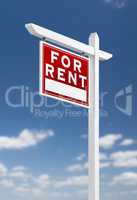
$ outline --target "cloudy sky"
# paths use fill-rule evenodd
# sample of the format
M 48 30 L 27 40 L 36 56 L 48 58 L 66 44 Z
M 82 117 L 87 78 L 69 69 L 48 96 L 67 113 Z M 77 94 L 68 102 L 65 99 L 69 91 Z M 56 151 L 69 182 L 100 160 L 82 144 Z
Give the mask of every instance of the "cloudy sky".
M 69 104 L 63 103 L 47 98 L 38 96 L 39 64 L 39 41 L 28 34 L 24 27 L 25 23 L 32 22 L 86 43 L 91 32 L 98 32 L 101 40 L 101 48 L 113 53 L 114 56 L 112 60 L 100 64 L 100 146 L 101 200 L 113 200 L 117 198 L 123 200 L 135 200 L 137 196 L 137 144 L 136 125 L 137 121 L 136 112 L 136 98 L 137 88 L 136 73 L 137 59 L 136 55 L 137 49 L 137 28 L 136 24 L 137 12 L 136 14 L 137 2 L 134 0 L 106 0 L 66 1 L 62 0 L 56 1 L 51 0 L 27 1 L 15 1 L 13 2 L 5 0 L 0 2 L 0 23 L 1 27 L 0 34 L 0 137 L 0 195 L 3 200 L 46 200 L 74 200 L 74 198 L 82 200 L 88 199 L 87 192 L 87 167 L 88 163 L 87 156 L 87 110 Z

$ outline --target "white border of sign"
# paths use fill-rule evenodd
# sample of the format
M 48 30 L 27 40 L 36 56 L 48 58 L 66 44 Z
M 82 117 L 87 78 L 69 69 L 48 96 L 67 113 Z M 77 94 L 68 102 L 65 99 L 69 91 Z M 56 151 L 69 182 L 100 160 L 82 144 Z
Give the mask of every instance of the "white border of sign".
M 41 39 L 46 39 L 46 41 L 62 46 L 71 50 L 79 53 L 83 53 L 88 56 L 89 56 L 90 60 L 89 77 L 89 95 L 90 105 L 88 111 L 89 111 L 88 124 L 88 152 L 89 164 L 88 162 L 89 170 L 89 191 L 88 200 L 99 200 L 100 198 L 100 194 L 99 190 L 100 188 L 99 181 L 100 183 L 99 174 L 99 60 L 103 61 L 108 60 L 112 58 L 112 54 L 106 52 L 99 49 L 99 38 L 97 33 L 92 33 L 89 37 L 89 45 L 83 43 L 70 38 L 63 35 L 44 28 L 32 23 L 30 23 L 25 25 L 25 26 L 29 33 Z
M 77 54 L 73 52 L 62 48 L 54 45 L 50 43 L 44 41 L 40 41 L 39 46 L 40 51 L 38 52 L 40 52 L 39 55 L 39 67 L 40 65 L 39 70 L 39 90 L 41 95 L 49 97 L 57 100 L 61 100 L 67 103 L 73 104 L 77 106 L 80 106 L 85 108 L 89 108 L 89 106 L 85 105 L 72 101 L 72 102 L 64 98 L 65 99 L 58 97 L 49 95 L 45 93 L 45 95 L 42 91 L 42 70 L 43 66 L 42 59 L 43 61 L 42 56 L 42 48 L 43 44 L 45 44 L 50 45 L 50 46 L 58 49 L 68 53 L 72 54 L 76 56 L 87 60 L 88 62 L 89 63 L 90 63 L 90 59 L 88 57 L 81 55 Z M 89 103 L 89 93 L 88 95 L 88 105 Z M 88 80 L 88 88 L 89 86 L 89 78 Z

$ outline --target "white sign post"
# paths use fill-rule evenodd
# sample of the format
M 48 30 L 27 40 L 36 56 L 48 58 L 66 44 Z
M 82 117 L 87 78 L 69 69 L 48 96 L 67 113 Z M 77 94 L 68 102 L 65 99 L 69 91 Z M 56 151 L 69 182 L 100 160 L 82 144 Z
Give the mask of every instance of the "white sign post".
M 99 61 L 104 61 L 110 59 L 113 55 L 104 51 L 100 50 L 99 43 L 99 38 L 97 33 L 92 33 L 89 37 L 89 45 L 80 42 L 65 36 L 49 30 L 47 29 L 31 23 L 25 25 L 26 29 L 30 32 L 29 33 L 41 39 L 43 39 L 47 41 L 66 48 L 76 52 L 77 53 L 86 55 L 89 59 L 88 80 L 88 100 L 89 98 L 88 104 L 89 102 L 88 109 L 88 162 L 89 168 L 88 173 L 89 171 L 89 183 L 88 181 L 89 187 L 88 200 L 98 200 L 100 199 L 100 195 L 99 187 L 100 189 L 99 174 Z M 64 100 L 61 95 L 60 97 L 59 95 L 59 99 Z M 71 103 L 75 104 L 77 103 L 73 101 Z M 72 100 L 70 99 L 69 103 Z M 52 97 L 52 93 L 50 96 Z M 54 94 L 53 97 L 54 99 Z
M 88 200 L 99 200 L 100 189 L 99 191 L 100 186 L 99 179 L 100 181 L 99 170 L 99 38 L 97 33 L 92 33 L 89 37 L 89 45 L 91 45 L 94 47 L 94 51 L 95 55 L 94 56 L 90 56 L 89 76 L 89 103 L 90 105 L 88 113 L 89 113 L 88 122 L 88 145 L 89 171 L 89 193 Z

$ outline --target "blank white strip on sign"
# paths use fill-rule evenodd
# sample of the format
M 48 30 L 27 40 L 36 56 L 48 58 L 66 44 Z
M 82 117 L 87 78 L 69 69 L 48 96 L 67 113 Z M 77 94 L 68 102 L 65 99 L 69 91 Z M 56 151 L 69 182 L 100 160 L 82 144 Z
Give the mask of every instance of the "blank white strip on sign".
M 56 93 L 60 95 L 66 96 L 71 98 L 75 98 L 74 99 L 86 102 L 87 98 L 87 94 L 86 90 L 81 89 L 65 84 L 64 84 L 60 82 L 56 81 L 46 78 L 45 81 L 45 87 L 46 87 L 45 89 L 52 92 Z

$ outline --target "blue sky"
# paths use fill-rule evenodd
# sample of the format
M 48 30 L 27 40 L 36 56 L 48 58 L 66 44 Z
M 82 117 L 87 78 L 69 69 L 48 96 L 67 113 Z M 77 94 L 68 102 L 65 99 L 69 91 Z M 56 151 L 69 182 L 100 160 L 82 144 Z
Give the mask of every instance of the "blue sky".
M 26 200 L 43 200 L 47 199 L 52 200 L 56 199 L 71 200 L 78 198 L 81 200 L 87 199 L 87 110 L 66 104 L 50 99 L 42 98 L 35 94 L 38 92 L 39 66 L 39 41 L 28 34 L 24 27 L 25 23 L 32 22 L 86 43 L 91 32 L 98 32 L 101 40 L 101 49 L 112 52 L 114 56 L 112 60 L 100 64 L 100 118 L 101 182 L 101 199 L 104 200 L 120 198 L 122 200 L 134 200 L 137 196 L 137 147 L 136 124 L 137 120 L 136 113 L 136 103 L 137 83 L 136 79 L 137 67 L 137 59 L 136 55 L 137 49 L 137 29 L 136 24 L 137 12 L 136 14 L 137 2 L 134 0 L 106 0 L 66 1 L 62 0 L 58 1 L 48 0 L 30 1 L 18 1 L 10 2 L 6 0 L 0 2 L 0 23 L 1 27 L 0 34 L 0 117 L 1 121 L 0 126 L 0 197 L 6 200 L 17 200 L 26 198 Z

